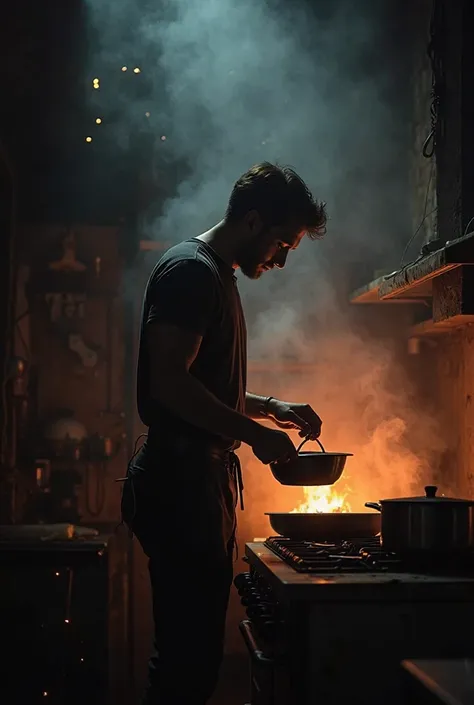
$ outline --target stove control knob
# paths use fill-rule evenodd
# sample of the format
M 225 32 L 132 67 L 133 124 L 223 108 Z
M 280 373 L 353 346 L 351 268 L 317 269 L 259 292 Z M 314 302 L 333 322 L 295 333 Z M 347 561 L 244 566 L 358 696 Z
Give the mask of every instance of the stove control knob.
M 256 590 L 252 590 L 245 593 L 241 600 L 242 605 L 248 607 L 248 606 L 257 605 L 261 600 L 260 594 Z
M 234 580 L 234 585 L 239 591 L 246 588 L 247 586 L 251 586 L 253 584 L 253 580 L 249 572 L 245 573 L 242 573 L 236 576 Z
M 254 620 L 269 619 L 271 616 L 271 611 L 265 606 L 257 604 L 252 604 L 254 605 L 250 605 L 246 611 L 249 618 Z

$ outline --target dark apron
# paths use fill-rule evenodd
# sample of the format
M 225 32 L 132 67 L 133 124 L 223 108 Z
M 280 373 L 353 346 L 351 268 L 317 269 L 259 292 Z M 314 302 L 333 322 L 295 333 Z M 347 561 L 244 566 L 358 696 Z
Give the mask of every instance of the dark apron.
M 122 494 L 122 520 L 137 537 L 148 556 L 168 545 L 171 541 L 185 543 L 187 550 L 226 551 L 229 544 L 235 547 L 236 507 L 239 498 L 243 510 L 243 486 L 241 469 L 238 457 L 233 451 L 215 447 L 207 440 L 200 442 L 185 436 L 177 435 L 171 438 L 155 438 L 149 436 L 142 447 L 129 463 Z

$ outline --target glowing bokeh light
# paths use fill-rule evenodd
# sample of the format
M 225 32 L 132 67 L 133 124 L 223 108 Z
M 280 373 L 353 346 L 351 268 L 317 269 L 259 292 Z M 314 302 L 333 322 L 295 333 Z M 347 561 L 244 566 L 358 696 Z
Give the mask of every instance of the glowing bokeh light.
M 161 137 L 161 141 L 166 141 L 166 139 L 167 139 L 165 135 L 162 135 Z
M 148 119 L 150 117 L 151 113 L 147 111 L 146 113 L 145 111 L 145 115 Z
M 123 71 L 121 72 L 125 72 L 129 69 L 128 68 L 127 66 L 122 66 L 121 70 Z
M 96 123 L 96 124 L 100 125 L 102 123 L 102 119 L 98 117 L 98 119 L 97 117 L 95 121 Z
M 141 69 L 139 67 L 135 67 L 133 70 L 134 73 L 137 74 L 141 73 Z
M 88 136 L 85 139 L 85 140 L 87 143 L 91 143 L 92 141 L 92 137 Z

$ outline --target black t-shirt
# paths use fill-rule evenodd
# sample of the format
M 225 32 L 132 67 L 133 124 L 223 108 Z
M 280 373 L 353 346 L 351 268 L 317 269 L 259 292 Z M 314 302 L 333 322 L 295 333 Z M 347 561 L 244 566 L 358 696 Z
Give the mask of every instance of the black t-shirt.
M 150 370 L 152 363 L 145 340 L 145 332 L 147 325 L 157 322 L 175 325 L 203 337 L 199 352 L 189 371 L 213 394 L 228 407 L 243 413 L 245 406 L 246 374 L 246 326 L 233 268 L 223 261 L 209 245 L 197 239 L 190 239 L 170 248 L 163 256 L 153 270 L 146 288 L 142 312 L 137 379 L 137 399 L 139 415 L 143 423 L 150 428 L 150 433 L 160 436 L 175 431 L 196 434 L 201 438 L 209 437 L 223 447 L 234 446 L 233 439 L 223 439 L 196 428 L 176 417 L 151 397 Z

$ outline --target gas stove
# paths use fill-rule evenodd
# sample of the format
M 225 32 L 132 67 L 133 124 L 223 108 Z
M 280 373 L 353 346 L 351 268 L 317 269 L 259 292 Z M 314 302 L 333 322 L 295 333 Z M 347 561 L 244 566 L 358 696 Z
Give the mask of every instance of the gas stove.
M 420 573 L 431 575 L 453 576 L 474 578 L 474 554 L 459 556 L 451 554 L 442 556 L 432 555 L 402 556 L 383 550 L 379 537 L 349 539 L 336 543 L 294 540 L 279 536 L 268 538 L 263 544 L 299 573 L 317 574 L 348 573 Z
M 363 539 L 348 539 L 336 544 L 324 542 L 304 541 L 298 541 L 280 537 L 270 537 L 263 544 L 268 547 L 286 563 L 300 573 L 368 572 L 394 570 L 401 565 L 401 560 L 394 554 L 388 553 L 382 550 L 379 537 Z
M 246 544 L 246 560 L 250 569 L 236 578 L 235 583 L 248 617 L 239 626 L 250 654 L 252 694 L 251 705 L 313 705 L 319 701 L 327 705 L 401 705 L 405 700 L 401 662 L 405 659 L 474 658 L 474 644 L 466 624 L 474 623 L 474 560 L 420 561 L 385 552 L 377 538 L 351 539 L 337 543 L 292 540 L 281 537 L 271 537 L 263 541 Z M 369 684 L 362 678 L 367 671 L 367 664 L 371 664 Z

